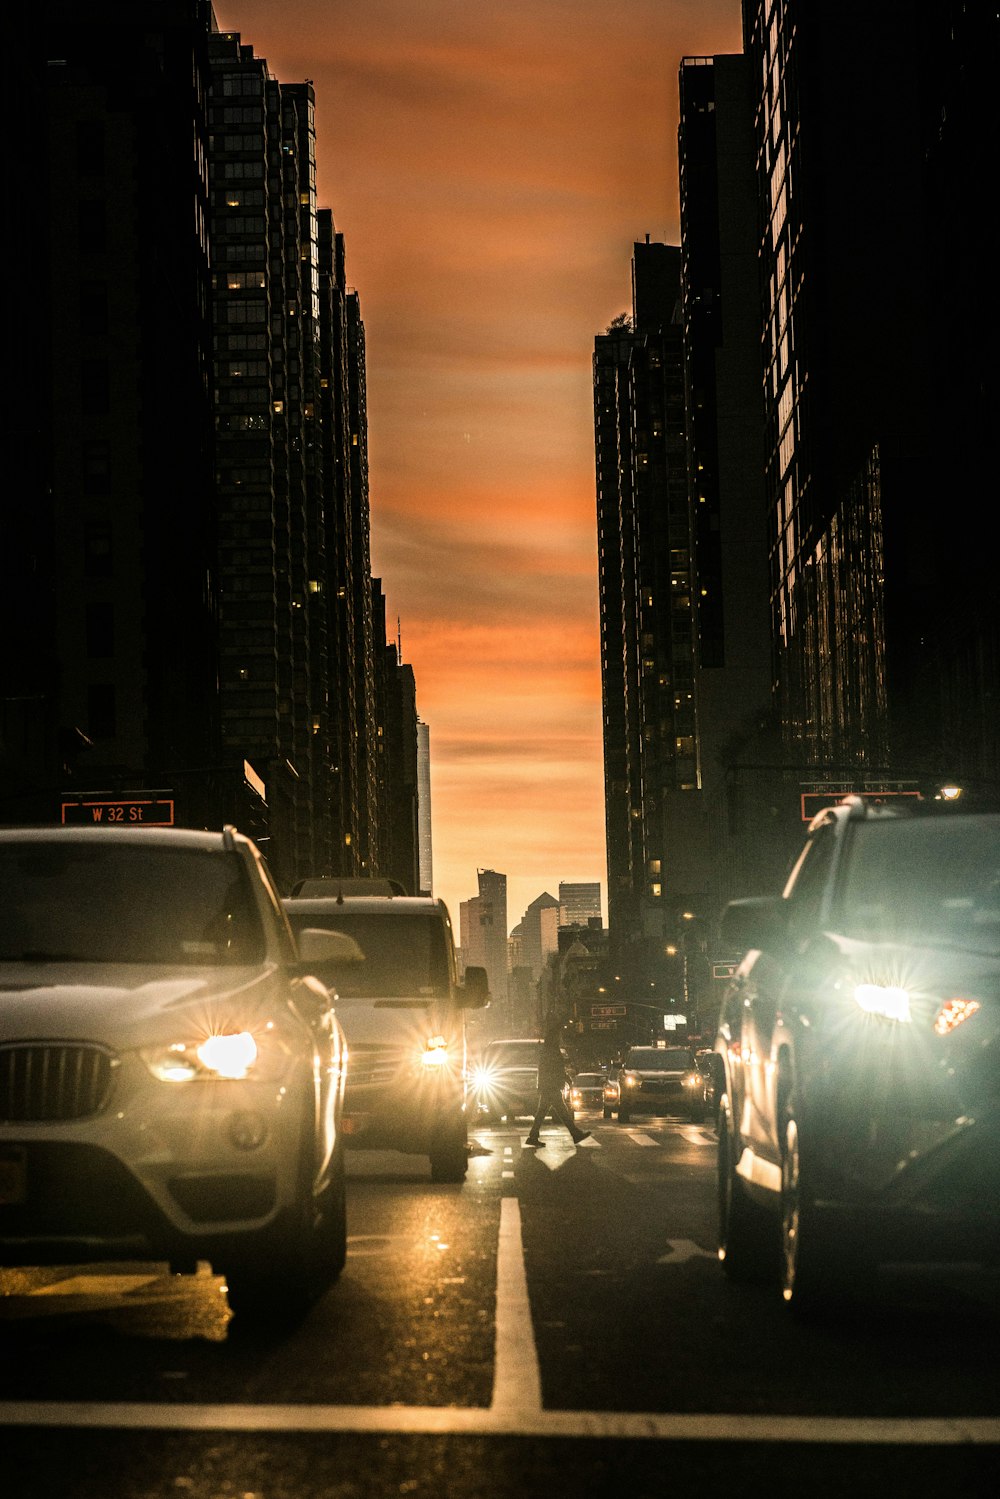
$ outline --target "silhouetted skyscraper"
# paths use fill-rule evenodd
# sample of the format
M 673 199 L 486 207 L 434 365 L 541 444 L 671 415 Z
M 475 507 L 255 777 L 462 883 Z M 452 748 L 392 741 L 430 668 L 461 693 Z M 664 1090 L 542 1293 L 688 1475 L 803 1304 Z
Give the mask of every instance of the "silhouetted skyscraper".
M 747 787 L 745 765 L 781 759 L 770 736 L 772 671 L 762 425 L 756 201 L 749 59 L 739 56 L 684 58 L 680 71 L 679 173 L 681 222 L 688 489 L 693 518 L 697 657 L 696 677 L 706 822 L 697 835 L 711 853 L 707 880 L 710 909 L 762 882 L 773 882 L 768 830 L 757 818 L 769 816 L 757 782 Z
M 687 493 L 679 248 L 648 243 L 633 246 L 633 320 L 618 321 L 594 341 L 594 398 L 609 921 L 614 946 L 648 944 L 662 953 L 662 937 L 672 928 L 674 907 L 702 877 L 689 856 L 699 851 L 684 831 L 690 813 L 696 813 L 700 776 L 696 693 L 693 534 Z
M 798 0 L 744 0 L 744 36 L 754 82 L 764 366 L 763 378 L 772 624 L 785 757 L 829 775 L 887 771 L 922 778 L 964 767 L 969 775 L 997 774 L 997 614 L 972 501 L 995 486 L 995 464 L 985 451 L 996 408 L 996 362 L 981 329 L 996 326 L 996 276 L 986 239 L 984 185 L 997 177 L 997 132 L 989 100 L 995 80 L 998 22 L 990 7 L 953 4 L 814 5 Z

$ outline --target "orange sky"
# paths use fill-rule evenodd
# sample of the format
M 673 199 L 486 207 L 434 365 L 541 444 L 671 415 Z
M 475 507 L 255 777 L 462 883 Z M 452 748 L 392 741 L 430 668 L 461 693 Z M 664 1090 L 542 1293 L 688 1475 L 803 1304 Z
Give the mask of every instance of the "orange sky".
M 220 28 L 239 31 L 282 81 L 316 84 L 319 198 L 346 237 L 348 282 L 358 290 L 366 329 L 373 572 L 384 581 L 391 631 L 400 615 L 404 658 L 414 667 L 420 716 L 430 725 L 435 888 L 458 922 L 460 901 L 476 894 L 478 866 L 507 873 L 509 927 L 535 896 L 565 880 L 600 880 L 606 908 L 591 369 L 594 335 L 630 305 L 630 247 L 645 235 L 677 243 L 677 73 L 681 56 L 740 50 L 740 0 L 214 0 Z

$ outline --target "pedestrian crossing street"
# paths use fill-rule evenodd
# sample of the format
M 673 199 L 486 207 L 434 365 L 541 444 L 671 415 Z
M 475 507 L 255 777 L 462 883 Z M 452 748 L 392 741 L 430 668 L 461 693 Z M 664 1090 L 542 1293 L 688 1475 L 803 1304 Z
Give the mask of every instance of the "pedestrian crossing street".
M 661 1118 L 651 1121 L 647 1128 L 593 1122 L 582 1116 L 577 1123 L 592 1131 L 589 1138 L 575 1146 L 564 1126 L 550 1125 L 541 1130 L 542 1148 L 535 1149 L 525 1146 L 529 1127 L 497 1126 L 473 1130 L 472 1136 L 477 1152 L 494 1159 L 502 1152 L 502 1178 L 513 1179 L 518 1160 L 529 1156 L 550 1171 L 559 1170 L 580 1151 L 607 1151 L 615 1154 L 617 1160 L 622 1152 L 676 1149 L 679 1141 L 706 1154 L 706 1165 L 711 1158 L 707 1152 L 714 1152 L 717 1140 L 716 1130 L 710 1125 L 696 1125 L 684 1120 Z

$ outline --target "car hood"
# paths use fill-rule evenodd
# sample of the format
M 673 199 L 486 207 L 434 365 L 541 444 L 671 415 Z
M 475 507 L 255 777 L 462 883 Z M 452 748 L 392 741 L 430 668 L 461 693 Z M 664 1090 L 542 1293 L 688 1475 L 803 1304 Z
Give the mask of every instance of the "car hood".
M 179 1023 L 189 1017 L 205 1029 L 248 1027 L 252 1021 L 288 1002 L 288 985 L 276 967 L 186 968 L 132 964 L 0 964 L 0 1006 L 3 1040 L 84 1039 L 121 1050 L 160 1039 L 173 1040 Z

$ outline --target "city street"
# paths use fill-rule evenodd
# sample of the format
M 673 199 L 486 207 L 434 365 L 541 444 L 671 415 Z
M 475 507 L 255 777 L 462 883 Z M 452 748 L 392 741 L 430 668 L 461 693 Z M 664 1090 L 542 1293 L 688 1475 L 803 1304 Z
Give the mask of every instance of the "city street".
M 261 1326 L 229 1311 L 224 1285 L 205 1264 L 192 1276 L 170 1277 L 157 1265 L 0 1272 L 0 1411 L 8 1499 L 57 1494 L 80 1499 L 258 1496 L 665 1494 L 681 1483 L 755 1493 L 876 1494 L 893 1484 L 971 1495 L 993 1492 L 1000 1428 L 995 1348 L 1000 1319 L 1000 1278 L 980 1271 L 883 1271 L 878 1291 L 855 1315 L 827 1326 L 793 1322 L 774 1291 L 731 1287 L 715 1259 L 714 1129 L 673 1119 L 645 1119 L 629 1128 L 595 1117 L 592 1138 L 574 1151 L 564 1130 L 547 1127 L 538 1153 L 522 1148 L 528 1124 L 477 1130 L 464 1186 L 433 1186 L 421 1158 L 363 1151 L 349 1157 L 349 1263 L 340 1282 L 297 1327 Z

